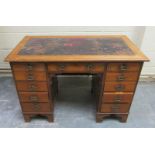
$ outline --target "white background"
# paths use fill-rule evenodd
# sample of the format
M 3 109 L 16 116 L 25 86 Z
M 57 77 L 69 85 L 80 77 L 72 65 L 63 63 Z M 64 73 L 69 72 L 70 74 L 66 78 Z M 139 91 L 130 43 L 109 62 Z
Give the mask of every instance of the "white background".
M 155 16 L 154 1 L 152 0 L 143 1 L 133 0 L 110 0 L 106 1 L 102 0 L 55 0 L 57 1 L 49 0 L 38 1 L 30 0 L 23 1 L 21 0 L 7 0 L 3 1 L 0 1 L 0 26 L 15 26 L 19 25 L 32 26 L 82 26 L 149 26 L 155 26 L 155 21 L 154 14 Z M 14 154 L 18 155 L 25 154 L 23 155 L 33 154 L 42 155 L 55 154 L 78 155 L 82 154 L 86 155 L 97 154 L 95 155 L 102 154 L 124 155 L 138 154 L 142 155 L 145 154 L 150 155 L 155 153 L 154 145 L 155 133 L 154 129 L 0 129 L 0 154 Z M 147 35 L 144 42 L 150 42 Z M 151 46 L 148 47 L 145 43 L 142 48 L 151 48 Z M 154 37 L 153 36 L 151 45 L 154 45 Z M 148 30 L 148 34 L 153 33 Z M 12 48 L 12 44 L 10 44 L 10 48 Z

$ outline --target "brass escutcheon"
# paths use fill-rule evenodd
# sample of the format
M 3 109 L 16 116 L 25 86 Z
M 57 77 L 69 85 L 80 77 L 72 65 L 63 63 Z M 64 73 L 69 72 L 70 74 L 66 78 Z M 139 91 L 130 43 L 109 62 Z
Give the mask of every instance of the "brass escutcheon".
M 33 68 L 34 67 L 30 64 L 27 64 L 27 68 L 28 70 L 32 70 Z
M 30 101 L 35 102 L 37 102 L 39 100 L 38 96 L 30 96 Z
M 117 81 L 124 81 L 125 79 L 124 75 L 120 75 L 117 77 Z
M 116 91 L 123 91 L 125 88 L 125 86 L 120 84 L 121 85 L 117 85 L 115 88 Z
M 126 71 L 128 67 L 127 68 L 127 64 L 121 64 L 120 69 L 122 71 Z
M 32 83 L 29 87 L 30 92 L 31 91 L 34 91 L 38 88 L 34 85 Z
M 88 71 L 92 71 L 94 68 L 95 67 L 94 64 L 87 64 L 86 66 L 88 70 Z

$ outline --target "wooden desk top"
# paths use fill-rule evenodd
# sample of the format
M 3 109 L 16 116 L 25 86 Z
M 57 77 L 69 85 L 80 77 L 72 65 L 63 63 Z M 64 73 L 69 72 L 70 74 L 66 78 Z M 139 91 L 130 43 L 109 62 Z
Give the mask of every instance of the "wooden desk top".
M 149 61 L 149 59 L 129 40 L 127 36 L 121 35 L 123 36 L 113 35 L 108 35 L 104 36 L 28 36 L 24 37 L 24 38 L 7 57 L 5 60 L 11 62 L 68 62 L 70 61 L 73 62 L 85 61 L 83 62 L 92 61 L 120 61 Z

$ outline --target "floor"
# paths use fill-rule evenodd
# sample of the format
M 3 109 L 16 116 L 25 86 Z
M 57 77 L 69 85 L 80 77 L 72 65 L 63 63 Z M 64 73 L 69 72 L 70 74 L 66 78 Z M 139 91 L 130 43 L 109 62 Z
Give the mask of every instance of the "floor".
M 52 128 L 132 128 L 130 127 L 137 128 L 142 127 L 146 128 L 155 127 L 155 82 L 139 82 L 137 89 L 130 112 L 127 123 L 122 123 L 115 119 L 106 119 L 101 123 L 95 123 L 95 103 L 90 93 L 90 85 L 91 77 L 83 77 L 79 76 L 77 77 L 59 77 L 59 82 L 61 89 L 59 90 L 59 94 L 55 102 L 55 109 L 54 113 L 55 117 L 54 119 L 54 123 L 50 123 L 44 118 L 40 118 L 34 119 L 29 123 L 24 122 L 16 92 L 13 80 L 11 77 L 0 77 L 0 127 L 3 128 L 45 128 L 43 127 Z

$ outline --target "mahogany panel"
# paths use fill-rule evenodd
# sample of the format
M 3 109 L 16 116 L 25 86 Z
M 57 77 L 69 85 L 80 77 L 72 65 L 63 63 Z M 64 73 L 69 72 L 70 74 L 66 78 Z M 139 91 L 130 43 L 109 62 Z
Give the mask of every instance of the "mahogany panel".
M 136 81 L 137 80 L 139 76 L 139 72 L 133 72 L 121 73 L 117 72 L 119 73 L 111 72 L 107 72 L 106 75 L 106 81 Z
M 109 103 L 113 102 L 114 103 L 131 103 L 133 95 L 133 93 L 129 93 L 119 92 L 115 93 L 117 92 L 111 93 L 106 93 L 108 92 L 104 93 L 103 98 L 103 102 Z
M 19 92 L 19 97 L 21 102 L 48 102 L 49 101 L 48 92 Z
M 134 91 L 134 90 L 136 86 L 136 82 L 105 82 L 104 92 L 105 91 L 112 91 L 116 92 L 114 91 L 119 92 L 129 92 L 127 91 L 131 92 L 129 91 Z
M 128 113 L 130 106 L 130 104 L 108 104 L 104 103 L 103 105 L 102 103 L 101 112 L 106 113 Z
M 32 102 L 30 103 L 21 103 L 22 108 L 23 112 L 33 112 L 31 113 L 38 112 L 52 112 L 52 107 L 50 103 L 40 103 Z
M 38 81 L 40 82 L 36 81 L 16 81 L 16 86 L 18 91 L 48 91 L 47 82 Z
M 36 81 L 34 80 L 39 81 L 46 81 L 47 79 L 46 72 L 34 72 L 20 71 L 14 71 L 14 76 L 15 80 L 22 80 L 26 81 L 24 80 L 31 81 Z
M 126 72 L 135 71 L 139 72 L 141 67 L 141 63 L 129 63 L 123 62 L 125 63 L 109 63 L 107 67 L 107 71 L 114 72 Z
M 29 62 L 31 63 L 13 63 L 12 66 L 13 70 L 16 71 L 45 71 L 46 70 L 45 65 L 44 63 L 33 63 Z
M 103 73 L 105 68 L 105 67 L 104 63 L 49 63 L 48 66 L 48 72 L 58 72 L 73 73 Z

